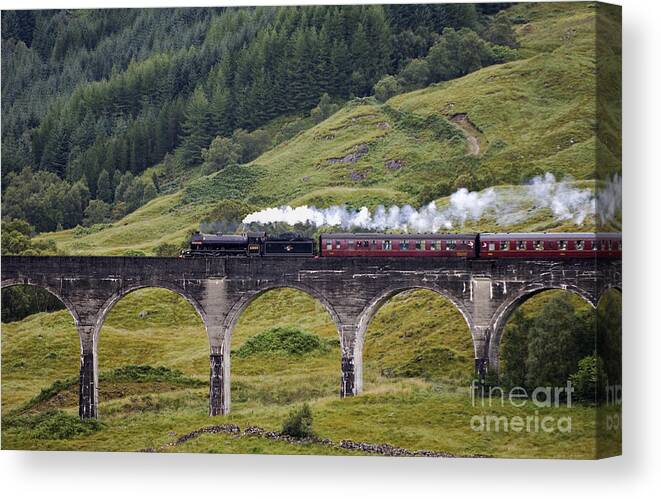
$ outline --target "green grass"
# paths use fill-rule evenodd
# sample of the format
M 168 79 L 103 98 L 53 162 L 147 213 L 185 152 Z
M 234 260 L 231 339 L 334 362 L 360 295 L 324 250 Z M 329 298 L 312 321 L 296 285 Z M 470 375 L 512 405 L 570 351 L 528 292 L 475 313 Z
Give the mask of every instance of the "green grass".
M 479 433 L 470 429 L 470 417 L 483 412 L 514 416 L 512 407 L 485 409 L 472 407 L 467 388 L 472 372 L 472 347 L 469 331 L 459 313 L 444 299 L 428 291 L 407 292 L 394 297 L 379 310 L 369 328 L 365 346 L 365 394 L 344 400 L 338 398 L 340 357 L 337 332 L 323 306 L 302 292 L 290 289 L 272 290 L 260 296 L 247 308 L 236 329 L 231 346 L 234 351 L 249 343 L 250 339 L 274 327 L 290 326 L 303 329 L 323 340 L 330 348 L 294 355 L 266 353 L 232 358 L 232 414 L 210 419 L 207 414 L 208 347 L 203 327 L 192 306 L 170 291 L 149 289 L 133 292 L 113 307 L 102 330 L 99 354 L 101 427 L 62 438 L 47 438 L 28 429 L 35 418 L 69 420 L 53 410 L 75 417 L 77 400 L 75 390 L 63 390 L 47 404 L 33 406 L 24 421 L 7 420 L 3 426 L 3 448 L 94 450 L 133 450 L 158 447 L 202 426 L 231 422 L 243 428 L 254 425 L 278 431 L 290 410 L 305 401 L 312 406 L 315 432 L 322 438 L 384 443 L 415 450 L 427 449 L 462 455 L 482 454 L 495 456 L 588 458 L 594 455 L 595 408 L 579 406 L 570 409 L 543 409 L 538 414 L 560 416 L 571 412 L 573 427 L 571 436 L 539 433 Z M 78 366 L 78 346 L 72 322 L 66 311 L 35 315 L 18 322 L 3 325 L 2 409 L 7 416 L 58 380 L 75 379 Z M 205 435 L 167 451 L 178 452 L 357 454 L 316 444 L 296 445 L 255 437 L 237 437 L 229 435 Z M 530 314 L 542 305 L 543 293 L 523 305 Z M 535 415 L 536 408 L 528 405 L 515 415 Z M 134 365 L 163 366 L 169 369 L 123 368 Z M 52 362 L 47 358 L 50 351 L 58 355 Z

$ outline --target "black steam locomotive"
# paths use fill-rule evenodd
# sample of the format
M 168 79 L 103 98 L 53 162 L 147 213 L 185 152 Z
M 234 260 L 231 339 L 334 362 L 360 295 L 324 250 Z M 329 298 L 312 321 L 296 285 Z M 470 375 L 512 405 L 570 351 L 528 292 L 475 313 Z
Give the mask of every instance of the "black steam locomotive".
M 195 231 L 192 236 L 189 249 L 181 251 L 181 257 L 249 256 L 314 256 L 314 240 L 291 233 L 285 233 L 278 236 L 269 236 L 262 232 L 249 232 L 241 235 L 225 234 L 203 234 Z
M 445 257 L 468 258 L 621 258 L 622 241 L 620 233 L 482 233 L 460 234 L 396 234 L 362 233 L 324 233 L 319 236 L 315 251 L 315 240 L 290 233 L 270 237 L 263 232 L 251 232 L 240 235 L 205 234 L 197 232 L 192 237 L 190 248 L 182 251 L 181 257 L 252 256 L 281 256 L 349 258 L 358 257 Z

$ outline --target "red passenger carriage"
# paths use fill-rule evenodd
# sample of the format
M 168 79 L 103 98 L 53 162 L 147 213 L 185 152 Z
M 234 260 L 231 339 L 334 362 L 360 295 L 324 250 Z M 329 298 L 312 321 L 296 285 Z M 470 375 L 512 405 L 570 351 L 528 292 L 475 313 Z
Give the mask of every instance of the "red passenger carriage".
M 609 258 L 620 258 L 622 248 L 621 233 L 480 233 L 480 240 L 479 257 L 484 258 Z
M 320 253 L 322 257 L 357 257 L 361 256 L 398 257 L 462 257 L 471 258 L 476 256 L 477 234 L 388 234 L 366 233 L 328 233 L 320 235 Z

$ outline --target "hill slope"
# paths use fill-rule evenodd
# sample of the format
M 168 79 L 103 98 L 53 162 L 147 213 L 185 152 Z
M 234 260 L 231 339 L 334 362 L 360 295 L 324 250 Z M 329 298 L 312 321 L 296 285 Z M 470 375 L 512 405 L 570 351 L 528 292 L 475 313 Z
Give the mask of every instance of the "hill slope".
M 439 206 L 448 203 L 446 196 L 460 186 L 478 190 L 501 184 L 516 184 L 546 172 L 585 180 L 595 178 L 595 125 L 594 62 L 595 10 L 591 4 L 564 4 L 561 9 L 551 4 L 513 6 L 510 13 L 528 21 L 518 27 L 522 59 L 504 64 L 488 67 L 458 79 L 394 97 L 384 105 L 371 98 L 353 100 L 328 119 L 269 150 L 247 165 L 233 167 L 189 182 L 179 194 L 161 197 L 97 234 L 83 235 L 70 231 L 41 235 L 40 239 L 54 239 L 63 251 L 79 254 L 119 254 L 131 248 L 148 253 L 160 242 L 179 243 L 221 199 L 241 199 L 259 208 L 281 204 L 326 206 L 344 204 L 354 207 L 411 203 L 415 207 L 437 198 Z M 548 210 L 509 224 L 487 217 L 476 220 L 466 230 L 553 230 L 590 229 L 594 220 L 588 219 L 581 228 L 571 222 L 555 220 Z M 479 147 L 478 155 L 468 142 L 472 137 Z M 573 185 L 593 189 L 590 182 Z M 505 190 L 516 194 L 518 185 Z

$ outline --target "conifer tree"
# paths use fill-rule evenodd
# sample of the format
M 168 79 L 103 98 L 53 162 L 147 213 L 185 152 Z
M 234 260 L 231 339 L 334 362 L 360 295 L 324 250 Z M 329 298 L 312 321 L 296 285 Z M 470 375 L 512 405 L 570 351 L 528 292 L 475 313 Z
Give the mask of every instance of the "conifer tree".
M 113 193 L 110 176 L 107 170 L 103 169 L 101 172 L 97 180 L 96 198 L 109 204 L 113 202 Z
M 197 164 L 201 162 L 201 149 L 206 147 L 210 141 L 211 137 L 211 119 L 208 100 L 202 88 L 198 87 L 193 94 L 186 108 L 185 116 L 185 120 L 183 124 L 183 132 L 181 152 L 181 157 L 183 164 L 188 165 Z

